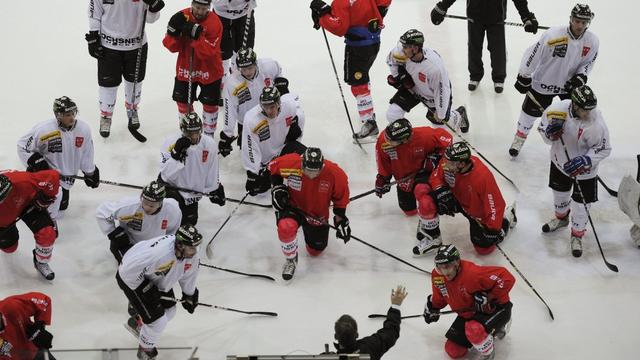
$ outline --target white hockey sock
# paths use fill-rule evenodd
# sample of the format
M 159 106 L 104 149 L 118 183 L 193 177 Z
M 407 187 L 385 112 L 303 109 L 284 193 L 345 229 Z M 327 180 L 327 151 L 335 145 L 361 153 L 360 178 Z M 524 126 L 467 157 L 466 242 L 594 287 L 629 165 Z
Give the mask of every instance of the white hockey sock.
M 537 118 L 529 115 L 521 111 L 518 121 L 517 126 L 517 131 L 520 133 L 525 135 L 525 137 L 528 135 L 535 122 Z
M 101 115 L 111 116 L 113 113 L 117 95 L 118 87 L 105 87 L 99 86 L 99 103 Z
M 370 93 L 366 93 L 368 94 L 360 95 L 356 96 L 357 107 L 360 120 L 364 123 L 368 121 L 375 120 L 374 114 L 374 110 L 372 97 Z
M 419 215 L 420 216 L 419 220 L 419 224 L 422 230 L 432 230 L 438 228 L 439 224 L 439 217 L 436 216 L 435 218 L 427 219 Z
M 205 134 L 214 135 L 217 127 L 218 110 L 214 111 L 216 112 L 209 112 L 203 111 L 203 130 Z
M 492 335 L 487 335 L 487 337 L 481 343 L 477 344 L 473 344 L 473 346 L 481 355 L 486 356 L 490 355 L 494 350 L 494 340 Z
M 281 240 L 281 248 L 283 253 L 287 259 L 293 259 L 297 256 L 298 250 L 298 246 L 297 235 L 294 239 L 289 242 L 285 242 Z
M 41 246 L 36 243 L 35 248 L 35 256 L 37 261 L 41 263 L 49 263 L 50 260 L 52 255 L 53 247 L 54 246 L 49 246 L 45 247 Z
M 387 121 L 390 123 L 398 119 L 403 118 L 406 112 L 398 105 L 394 103 L 391 103 L 389 107 L 386 114 Z
M 582 237 L 586 231 L 586 228 L 588 220 L 587 210 L 585 208 L 584 204 L 580 202 L 572 201 L 571 206 L 571 230 L 572 234 L 577 236 Z M 591 203 L 587 203 L 587 208 L 590 208 Z
M 132 98 L 133 88 L 133 83 L 128 81 L 124 80 L 125 96 L 125 103 L 128 109 L 130 107 L 136 109 L 141 99 L 141 92 L 142 82 L 137 82 L 135 89 L 135 96 L 133 99 L 133 103 L 131 102 Z
M 168 323 L 169 319 L 165 311 L 165 314 L 150 324 L 144 324 L 140 330 L 139 343 L 143 348 L 151 348 L 156 347 L 157 342 L 162 333 L 166 327 Z
M 571 192 L 563 192 L 552 190 L 553 194 L 554 201 L 555 213 L 557 218 L 564 218 L 569 210 L 571 203 Z

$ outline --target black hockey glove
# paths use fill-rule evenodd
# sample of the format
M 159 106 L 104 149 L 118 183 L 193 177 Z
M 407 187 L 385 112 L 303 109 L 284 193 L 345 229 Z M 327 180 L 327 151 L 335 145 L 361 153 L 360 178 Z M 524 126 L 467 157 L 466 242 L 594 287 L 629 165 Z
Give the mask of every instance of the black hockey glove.
M 388 7 L 382 6 L 377 6 L 377 8 L 380 14 L 383 18 L 385 17 L 388 11 Z
M 326 14 L 331 13 L 331 7 L 322 0 L 312 0 L 310 4 L 310 8 L 312 13 L 312 19 L 314 23 L 314 29 L 319 29 L 320 25 L 319 21 L 322 16 Z
M 268 174 L 265 182 L 264 176 L 261 171 L 260 175 L 250 172 L 252 171 L 247 171 L 247 179 L 246 183 L 245 188 L 249 195 L 254 196 L 258 195 L 258 194 L 266 192 L 270 187 L 270 180 Z
M 494 304 L 489 301 L 488 294 L 485 292 L 477 292 L 473 294 L 474 298 L 474 305 L 476 312 L 490 314 L 494 312 L 495 308 Z
M 38 350 L 33 360 L 56 360 L 56 358 L 52 355 L 48 349 L 38 349 Z
M 380 198 L 385 194 L 389 192 L 391 188 L 390 181 L 391 177 L 389 176 L 384 176 L 380 174 L 377 174 L 375 184 L 375 194 Z
M 100 180 L 100 175 L 99 170 L 97 166 L 96 165 L 94 171 L 90 174 L 84 173 L 83 171 L 84 177 L 84 181 L 87 186 L 91 188 L 96 188 L 99 186 Z
M 557 140 L 562 136 L 563 132 L 563 130 L 564 120 L 558 119 L 552 119 L 549 123 L 545 129 L 545 135 L 548 139 L 553 141 Z
M 497 244 L 501 243 L 504 239 L 505 235 L 504 231 L 501 229 L 499 230 L 483 229 L 483 236 L 486 243 L 491 244 Z
M 122 227 L 118 226 L 106 236 L 110 239 L 110 250 L 116 259 L 118 263 L 121 263 L 124 255 L 132 246 L 128 235 Z
M 203 30 L 203 26 L 199 24 L 194 22 L 188 22 L 184 25 L 183 30 L 183 35 L 190 37 L 193 40 L 197 40 L 201 34 Z
M 283 184 L 281 184 L 273 187 L 271 191 L 272 199 L 272 204 L 274 208 L 278 211 L 282 211 L 286 209 L 289 205 L 290 195 L 287 186 Z
M 160 291 L 160 302 L 161 306 L 165 309 L 169 309 L 177 305 L 176 304 L 175 294 L 172 288 L 168 291 Z
M 522 21 L 524 25 L 524 28 L 525 32 L 536 34 L 538 30 L 539 23 L 535 17 L 534 13 L 529 13 L 527 16 L 522 18 Z
M 180 36 L 187 21 L 186 17 L 182 11 L 179 11 L 170 18 L 167 28 L 167 34 L 174 37 L 178 37 Z
M 218 145 L 218 149 L 220 154 L 224 157 L 228 156 L 232 151 L 232 144 L 236 139 L 236 137 L 231 137 L 227 135 L 224 131 L 220 131 L 220 139 Z
M 427 324 L 438 321 L 440 317 L 440 309 L 437 309 L 433 307 L 432 300 L 432 295 L 429 295 L 425 304 L 423 315 L 424 319 Z
M 565 92 L 569 94 L 576 88 L 586 84 L 587 82 L 587 76 L 583 74 L 576 74 L 569 80 L 565 83 L 564 88 Z
M 182 301 L 181 303 L 184 309 L 188 311 L 191 315 L 194 313 L 195 309 L 198 305 L 199 293 L 198 289 L 196 288 L 193 295 L 186 295 L 183 291 L 182 296 Z
M 149 6 L 149 11 L 153 13 L 155 13 L 161 10 L 165 5 L 164 1 L 160 0 L 143 0 L 143 2 Z
M 37 209 L 43 210 L 47 209 L 50 205 L 54 203 L 56 199 L 55 197 L 51 197 L 39 191 L 40 192 L 37 192 L 34 198 L 34 205 L 35 205 Z
M 45 329 L 45 324 L 41 321 L 36 321 L 35 323 L 29 324 L 25 327 L 26 333 L 28 340 L 32 342 L 37 348 L 49 349 L 52 347 L 52 343 L 53 335 Z
M 522 76 L 518 73 L 516 82 L 514 85 L 517 91 L 521 93 L 521 94 L 525 94 L 531 90 L 531 84 L 532 80 L 529 76 L 529 78 Z
M 457 209 L 457 202 L 453 194 L 448 186 L 441 186 L 433 191 L 432 196 L 436 202 L 437 208 L 437 213 L 440 215 L 448 215 L 453 216 Z
M 211 202 L 220 206 L 224 206 L 226 202 L 226 198 L 223 185 L 221 182 L 216 190 L 209 193 L 209 199 Z
M 45 161 L 44 157 L 39 153 L 36 152 L 31 155 L 27 161 L 27 171 L 30 172 L 34 172 L 46 170 L 50 169 L 50 167 L 46 160 Z
M 88 44 L 88 51 L 91 57 L 98 59 L 102 58 L 104 55 L 104 49 L 101 44 L 99 31 L 91 31 L 85 35 L 85 39 Z
M 286 94 L 289 93 L 289 88 L 288 90 L 289 83 L 288 79 L 287 79 L 283 77 L 276 77 L 273 82 L 273 86 L 277 88 L 280 93 L 281 96 Z
M 174 145 L 170 152 L 171 157 L 177 161 L 184 162 L 187 156 L 187 152 L 188 148 L 192 145 L 191 140 L 188 138 L 183 136 L 178 139 Z
M 299 125 L 298 120 L 299 122 L 298 116 L 295 116 L 291 121 L 288 132 L 285 139 L 285 142 L 290 142 L 295 141 L 302 135 L 302 131 Z
M 446 11 L 443 6 L 442 2 L 440 2 L 436 4 L 436 5 L 432 10 L 430 15 L 432 23 L 435 25 L 439 25 L 440 24 L 444 21 L 446 13 Z
M 343 240 L 345 244 L 350 240 L 351 234 L 351 230 L 349 220 L 346 215 L 346 209 L 342 208 L 334 208 L 333 212 L 335 215 L 333 219 L 336 230 L 336 237 Z
M 403 66 L 398 66 L 398 75 L 394 77 L 395 76 L 389 75 L 387 78 L 388 84 L 397 89 L 399 89 L 402 87 L 409 89 L 414 88 L 415 84 L 409 73 L 405 70 L 407 69 Z

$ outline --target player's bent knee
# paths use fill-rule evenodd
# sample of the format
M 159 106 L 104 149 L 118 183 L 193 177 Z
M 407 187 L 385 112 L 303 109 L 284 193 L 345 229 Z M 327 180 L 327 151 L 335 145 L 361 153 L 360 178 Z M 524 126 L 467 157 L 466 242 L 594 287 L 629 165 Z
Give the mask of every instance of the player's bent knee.
M 454 359 L 463 358 L 461 357 L 465 356 L 468 350 L 465 347 L 458 344 L 450 340 L 447 340 L 445 344 L 445 351 L 448 355 L 450 357 Z
M 414 216 L 418 213 L 418 210 L 416 209 L 412 209 L 414 210 L 403 210 L 404 214 L 409 217 Z
M 321 255 L 324 250 L 325 247 L 326 249 L 326 243 L 323 249 L 317 249 L 313 248 L 307 244 L 306 243 L 306 248 L 307 252 L 310 256 L 315 257 Z
M 465 334 L 468 340 L 473 344 L 478 344 L 483 342 L 487 337 L 487 333 L 483 325 L 478 322 L 479 321 L 474 320 L 470 320 L 465 323 Z
M 53 226 L 47 226 L 37 231 L 34 235 L 35 240 L 37 245 L 44 247 L 48 247 L 53 246 L 56 239 L 56 232 Z
M 278 235 L 279 239 L 284 242 L 291 242 L 296 236 L 299 225 L 297 221 L 293 218 L 287 217 L 279 220 L 277 225 Z
M 18 247 L 18 238 L 16 237 L 14 238 L 4 239 L 0 240 L 0 250 L 1 250 L 6 253 L 12 253 L 16 251 Z
M 474 248 L 479 255 L 486 255 L 490 254 L 495 250 L 496 246 L 494 245 L 492 245 L 488 247 L 482 247 L 478 245 L 474 244 Z

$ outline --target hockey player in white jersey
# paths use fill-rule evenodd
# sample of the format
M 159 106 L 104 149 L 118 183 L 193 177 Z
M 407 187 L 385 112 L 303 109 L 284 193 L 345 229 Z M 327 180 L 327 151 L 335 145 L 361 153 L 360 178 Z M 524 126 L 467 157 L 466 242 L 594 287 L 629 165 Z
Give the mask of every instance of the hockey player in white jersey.
M 88 14 L 89 18 L 89 32 L 85 35 L 90 55 L 98 60 L 98 75 L 100 115 L 100 135 L 105 138 L 109 136 L 118 89 L 123 77 L 125 84 L 125 106 L 128 118 L 128 126 L 133 129 L 138 129 L 140 125 L 137 110 L 141 95 L 141 84 L 145 77 L 148 47 L 146 33 L 141 34 L 143 22 L 154 23 L 160 16 L 160 11 L 166 4 L 161 0 L 123 1 L 104 0 L 89 0 Z
M 229 71 L 233 55 L 239 53 L 242 47 L 254 48 L 255 35 L 255 19 L 253 11 L 257 5 L 255 0 L 213 0 L 212 5 L 213 10 L 219 17 L 223 27 L 221 45 L 222 57 L 225 76 L 234 71 Z
M 523 55 L 515 87 L 521 94 L 526 94 L 518 120 L 516 133 L 508 153 L 513 157 L 517 157 L 531 129 L 546 107 L 550 105 L 554 97 L 558 96 L 562 99 L 569 99 L 573 89 L 587 83 L 587 78 L 592 70 L 598 53 L 599 41 L 596 35 L 587 29 L 594 15 L 588 5 L 578 3 L 571 11 L 569 26 L 553 27 L 545 32 L 538 41 L 527 49 Z
M 588 214 L 583 201 L 588 209 L 591 204 L 597 201 L 597 175 L 599 163 L 610 154 L 611 150 L 608 128 L 597 105 L 597 98 L 589 86 L 585 85 L 573 89 L 570 100 L 563 100 L 552 104 L 544 111 L 538 130 L 545 142 L 551 145 L 550 155 L 551 159 L 549 185 L 553 192 L 555 211 L 555 218 L 543 225 L 542 231 L 546 233 L 571 224 L 571 250 L 574 257 L 580 257 L 582 253 L 582 238 L 585 233 L 588 220 Z M 574 185 L 576 180 L 582 192 Z
M 405 32 L 400 38 L 400 43 L 390 51 L 387 60 L 391 73 L 387 78 L 388 84 L 398 90 L 391 100 L 386 116 L 389 123 L 405 117 L 405 113 L 414 108 L 417 104 L 422 103 L 428 108 L 426 118 L 434 124 L 438 126 L 448 122 L 452 128 L 459 129 L 465 134 L 469 129 L 469 122 L 465 107 L 461 106 L 452 111 L 452 88 L 444 63 L 438 53 L 431 49 L 423 46 L 424 42 L 424 34 L 414 28 Z M 377 138 L 373 137 L 370 142 L 375 142 Z
M 237 71 L 227 77 L 223 90 L 224 110 L 224 125 L 220 135 L 219 147 L 221 156 L 226 157 L 232 152 L 232 144 L 235 139 L 236 126 L 238 133 L 238 145 L 240 145 L 245 114 L 252 108 L 259 104 L 259 98 L 264 86 L 273 86 L 277 78 L 281 76 L 281 67 L 277 61 L 267 58 L 257 58 L 257 54 L 250 48 L 243 48 L 238 51 L 235 61 Z
M 110 250 L 119 264 L 126 251 L 138 242 L 169 234 L 175 234 L 181 222 L 182 215 L 177 200 L 166 198 L 166 184 L 157 181 L 153 181 L 144 187 L 139 197 L 129 197 L 116 201 L 106 201 L 99 206 L 96 212 L 97 221 L 100 228 L 110 241 Z
M 273 158 L 294 152 L 302 154 L 306 147 L 298 141 L 302 137 L 304 125 L 304 114 L 292 93 L 282 96 L 277 88 L 273 86 L 266 86 L 260 96 L 260 104 L 248 111 L 245 116 L 245 127 L 242 138 L 242 153 L 243 163 L 247 173 L 246 191 L 252 196 L 266 192 L 271 187 L 270 176 L 267 166 Z
M 158 341 L 168 322 L 176 315 L 176 300 L 171 301 L 163 298 L 175 299 L 173 288 L 179 282 L 182 292 L 182 305 L 189 313 L 193 313 L 198 304 L 199 291 L 196 286 L 199 264 L 198 247 L 202 241 L 202 236 L 194 226 L 188 225 L 182 225 L 175 235 L 167 235 L 140 242 L 133 246 L 124 256 L 117 272 L 116 278 L 118 285 L 139 315 L 133 316 L 128 320 L 126 326 L 132 333 L 138 337 L 139 346 L 137 355 L 138 359 L 156 359 L 158 352 L 156 347 Z
M 71 176 L 75 176 L 81 170 L 84 174 L 84 180 L 87 187 L 95 188 L 99 187 L 100 177 L 99 170 L 94 162 L 94 150 L 90 127 L 83 121 L 76 118 L 78 112 L 76 103 L 64 96 L 54 100 L 53 107 L 55 118 L 37 124 L 27 133 L 18 140 L 17 145 L 18 156 L 30 172 L 34 172 L 49 169 L 56 169 L 60 174 L 60 180 L 61 190 L 56 198 L 56 202 L 48 208 L 53 220 L 59 219 L 60 215 L 59 211 L 67 210 L 69 202 L 69 192 L 75 181 Z
M 180 124 L 181 133 L 170 136 L 166 139 L 162 149 L 159 180 L 168 184 L 167 191 L 167 197 L 176 199 L 182 212 L 181 224 L 197 225 L 198 217 L 198 203 L 203 194 L 207 194 L 211 202 L 221 206 L 225 204 L 226 200 L 223 186 L 219 179 L 219 163 L 217 154 L 218 148 L 216 141 L 211 136 L 202 136 L 203 124 L 197 113 L 192 112 L 181 117 Z M 188 189 L 199 193 L 178 190 L 174 188 Z

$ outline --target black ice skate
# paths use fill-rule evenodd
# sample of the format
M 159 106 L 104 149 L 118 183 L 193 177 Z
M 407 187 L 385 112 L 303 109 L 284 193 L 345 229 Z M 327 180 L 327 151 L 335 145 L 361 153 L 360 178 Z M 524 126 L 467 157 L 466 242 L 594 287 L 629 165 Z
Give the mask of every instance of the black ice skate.
M 112 120 L 111 116 L 107 115 L 102 115 L 100 118 L 100 123 L 99 132 L 102 137 L 105 138 L 109 137 Z
M 282 278 L 287 281 L 291 280 L 293 278 L 296 268 L 298 260 L 297 254 L 296 257 L 292 259 L 286 259 L 286 261 L 283 267 Z
M 40 262 L 36 260 L 35 250 L 32 251 L 33 255 L 33 263 L 35 268 L 45 279 L 50 281 L 54 279 L 55 275 L 55 274 L 47 263 Z
M 369 120 L 363 123 L 361 128 L 359 132 L 353 135 L 354 139 L 354 143 L 358 142 L 361 144 L 367 143 L 371 143 L 376 142 L 379 131 L 377 124 L 374 117 L 374 120 Z
M 140 124 L 137 109 L 131 108 L 132 109 L 127 109 L 128 122 L 128 126 L 131 130 L 132 129 L 136 130 L 140 128 Z
M 463 106 L 459 106 L 456 110 L 460 115 L 461 117 L 459 125 L 459 127 L 462 133 L 466 133 L 469 131 L 470 123 L 469 125 L 469 120 L 466 112 L 466 108 Z
M 569 222 L 569 218 L 568 214 L 563 218 L 561 219 L 555 218 L 549 221 L 542 226 L 542 232 L 547 233 L 555 231 L 560 228 L 568 226 Z
M 158 354 L 158 350 L 154 347 L 150 349 L 143 348 L 142 346 L 139 346 L 137 354 L 137 358 L 141 360 L 153 360 L 157 358 Z
M 131 316 L 124 325 L 125 328 L 137 339 L 139 338 L 140 334 L 140 330 L 142 326 L 142 319 L 138 316 Z

